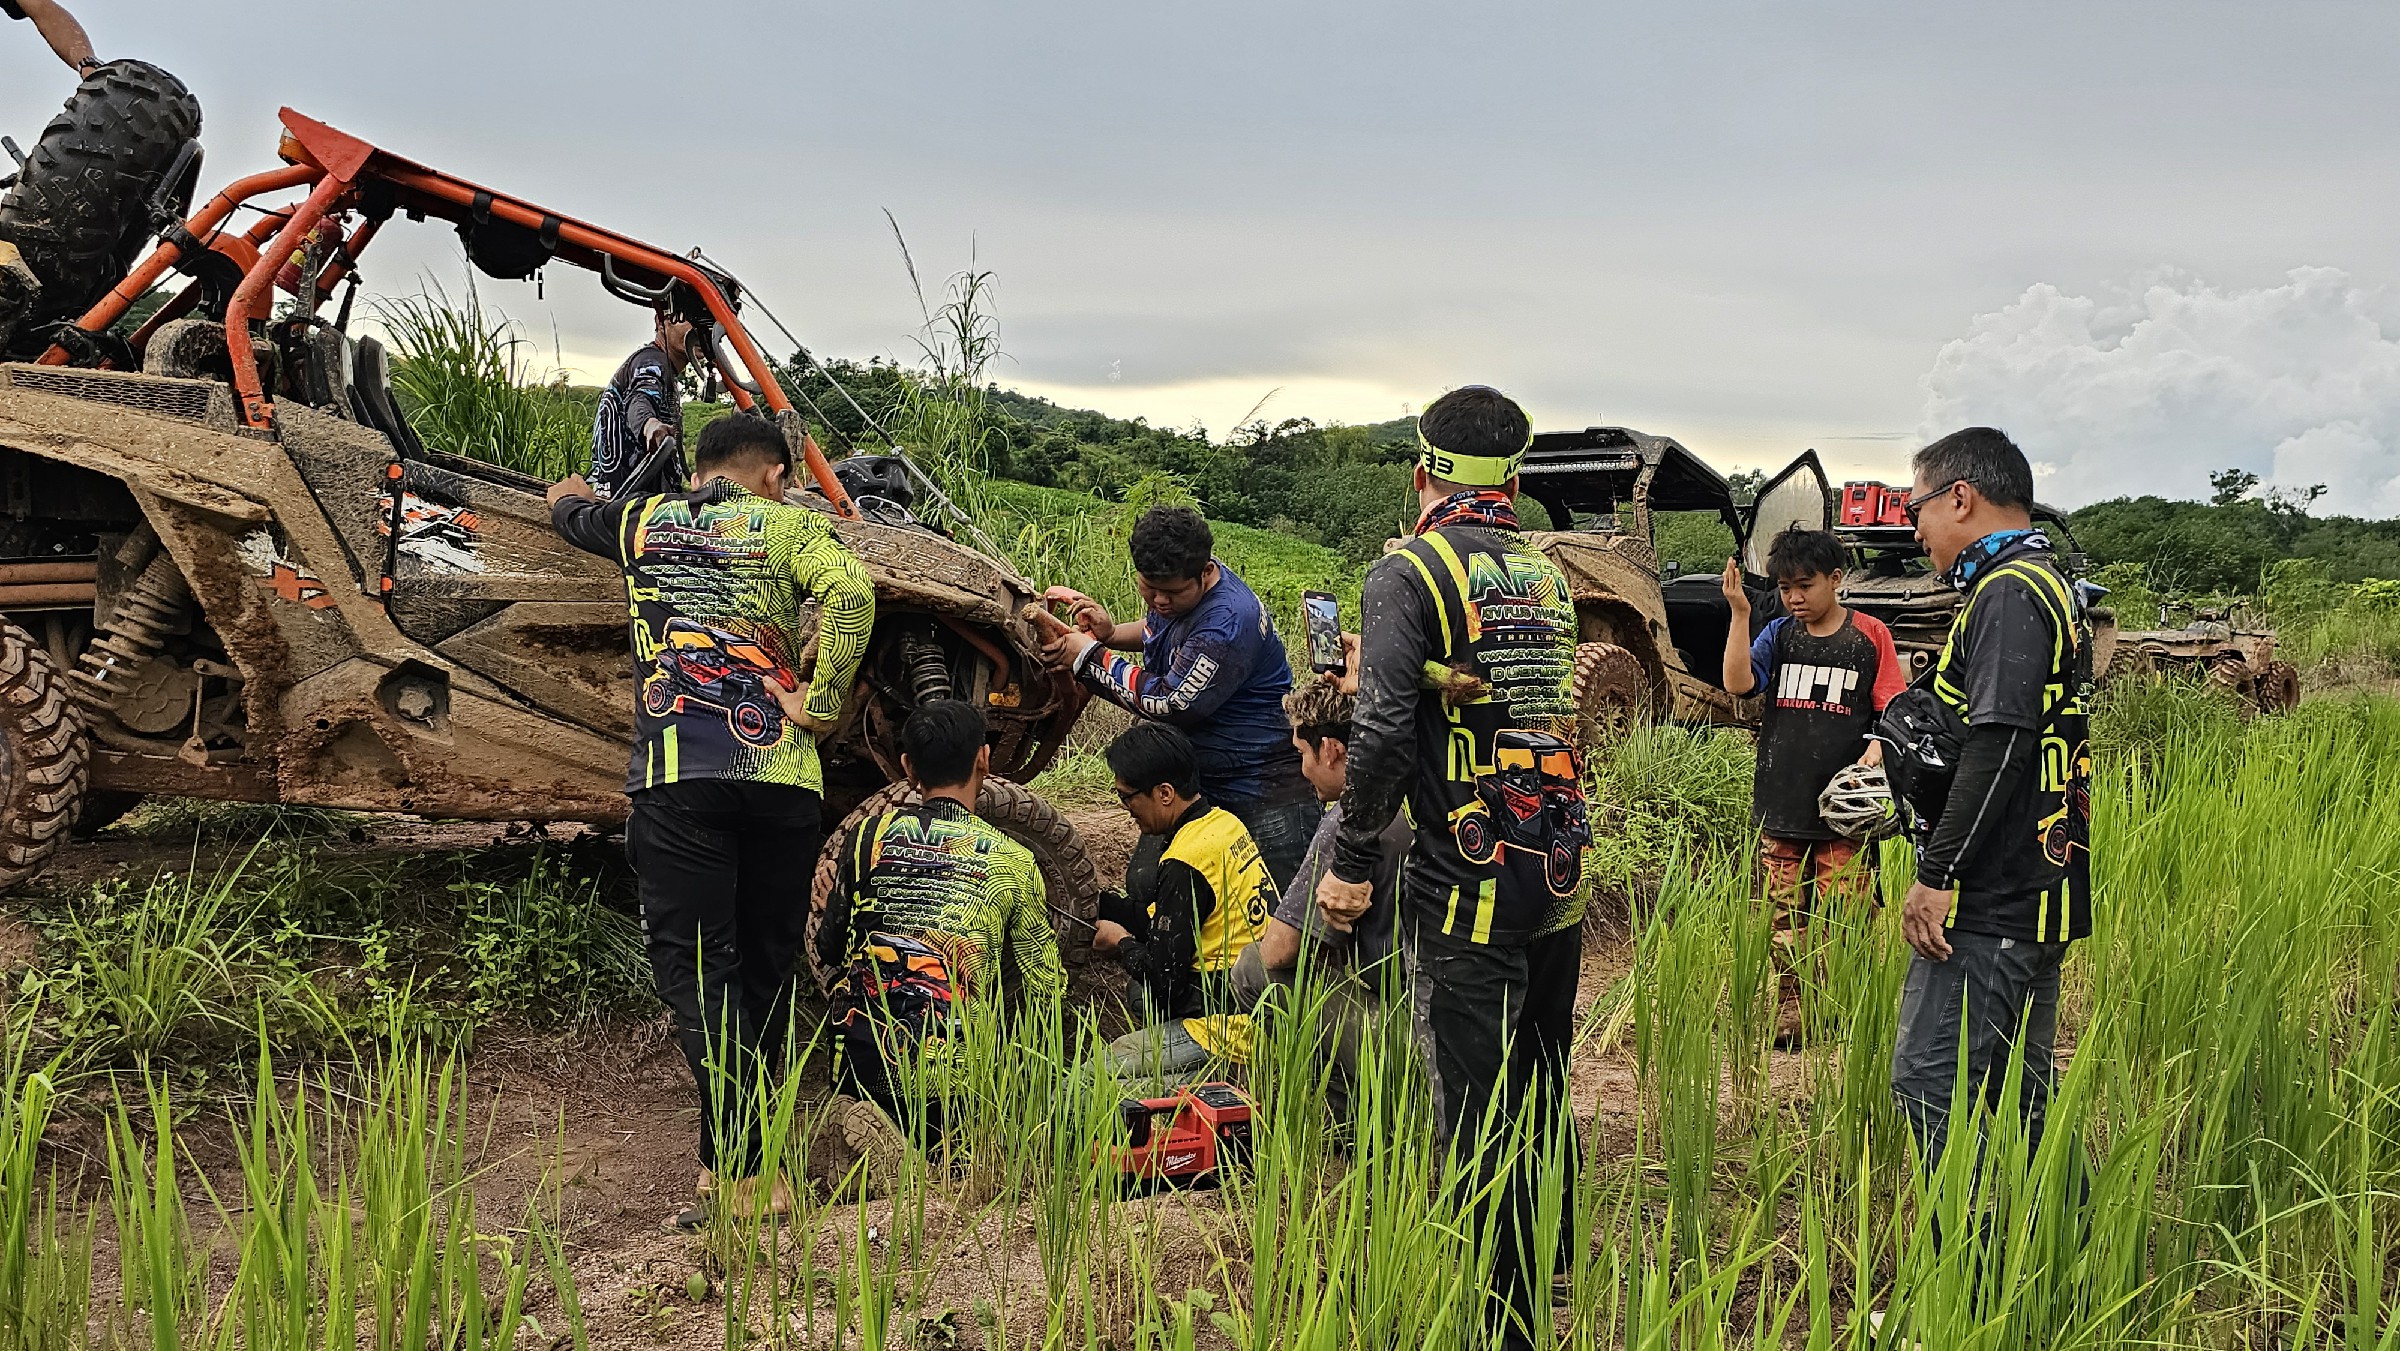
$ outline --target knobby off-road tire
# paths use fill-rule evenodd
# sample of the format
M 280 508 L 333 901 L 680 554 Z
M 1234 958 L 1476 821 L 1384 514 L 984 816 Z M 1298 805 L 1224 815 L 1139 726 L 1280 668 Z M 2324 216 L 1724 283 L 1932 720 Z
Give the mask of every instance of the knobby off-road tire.
M 1626 649 L 1606 642 L 1587 642 L 1576 646 L 1572 691 L 1577 714 L 1577 732 L 1585 752 L 1596 752 L 1613 744 L 1639 721 L 1648 702 L 1649 683 L 1639 659 Z
M 63 675 L 35 638 L 15 625 L 0 621 L 0 893 L 14 888 L 33 877 L 67 839 L 89 781 L 89 743 L 80 711 L 68 695 Z
M 2215 658 L 2208 663 L 2205 677 L 2207 684 L 2234 702 L 2237 708 L 2245 717 L 2263 705 L 2257 681 L 2240 657 L 2228 655 Z
M 17 318 L 14 337 L 0 332 L 0 349 L 46 346 L 48 326 L 80 316 L 123 276 L 152 232 L 147 205 L 184 144 L 198 136 L 202 117 L 198 102 L 177 78 L 151 64 L 118 60 L 97 69 L 81 83 L 27 154 L 27 165 L 0 199 L 0 238 L 15 243 L 41 287 L 31 306 Z
M 2300 673 L 2293 664 L 2276 659 L 2266 664 L 2256 682 L 2256 697 L 2261 711 L 2271 714 L 2287 713 L 2298 707 L 2301 696 Z
M 1096 919 L 1099 877 L 1076 830 L 1051 804 L 1025 786 L 999 778 L 986 778 L 979 796 L 977 814 L 1030 851 L 1043 875 L 1052 926 L 1067 965 L 1080 965 L 1090 960 L 1091 923 Z M 816 940 L 836 878 L 841 847 L 854 827 L 874 814 L 919 801 L 921 796 L 907 783 L 889 785 L 861 803 L 829 835 L 814 872 L 803 962 L 821 993 L 828 993 L 840 973 L 821 970 L 816 961 Z

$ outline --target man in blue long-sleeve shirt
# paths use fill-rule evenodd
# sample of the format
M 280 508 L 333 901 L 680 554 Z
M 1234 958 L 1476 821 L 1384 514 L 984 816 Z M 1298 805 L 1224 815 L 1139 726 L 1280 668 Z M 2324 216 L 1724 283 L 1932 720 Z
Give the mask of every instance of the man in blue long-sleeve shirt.
M 1213 535 L 1205 518 L 1189 507 L 1156 507 L 1139 517 L 1128 546 L 1147 613 L 1142 621 L 1119 624 L 1098 601 L 1066 588 L 1052 588 L 1048 598 L 1069 604 L 1074 627 L 1056 632 L 1050 649 L 1090 690 L 1142 718 L 1166 722 L 1184 732 L 1194 747 L 1202 793 L 1245 824 L 1278 887 L 1290 884 L 1323 811 L 1301 770 L 1281 701 L 1293 686 L 1289 660 L 1272 617 L 1242 579 L 1213 556 Z

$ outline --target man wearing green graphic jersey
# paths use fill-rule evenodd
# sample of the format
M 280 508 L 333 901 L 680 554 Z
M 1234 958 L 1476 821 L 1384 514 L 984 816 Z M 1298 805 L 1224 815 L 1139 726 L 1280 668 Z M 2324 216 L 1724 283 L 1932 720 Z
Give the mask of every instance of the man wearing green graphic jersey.
M 1347 741 L 1348 765 L 1332 865 L 1317 884 L 1316 901 L 1329 923 L 1346 928 L 1368 911 L 1386 829 L 1404 801 L 1415 833 L 1397 885 L 1398 920 L 1435 1102 L 1438 1138 L 1450 1152 L 1454 1182 L 1476 1196 L 1492 1245 L 1492 1305 L 1482 1312 L 1490 1345 L 1513 1349 L 1547 1342 L 1549 1279 L 1560 1235 L 1545 1245 L 1534 1232 L 1542 1185 L 1558 1203 L 1574 1196 L 1575 1142 L 1567 1095 L 1583 904 L 1582 854 L 1591 837 L 1575 738 L 1571 685 L 1578 623 L 1563 575 L 1521 536 L 1514 501 L 1531 425 L 1519 405 L 1491 387 L 1464 386 L 1432 402 L 1418 418 L 1420 453 L 1413 478 L 1422 510 L 1411 538 L 1371 568 L 1363 584 L 1359 690 Z M 1428 663 L 1475 678 L 1483 694 L 1457 702 L 1423 689 Z
M 632 805 L 627 847 L 637 878 L 654 976 L 701 1094 L 700 1156 L 705 1193 L 719 1176 L 733 1180 L 737 1205 L 759 1170 L 759 1143 L 747 1090 L 780 1054 L 793 964 L 805 931 L 808 882 L 822 839 L 818 737 L 836 723 L 875 621 L 873 584 L 820 514 L 782 502 L 793 461 L 781 428 L 744 413 L 713 422 L 698 439 L 693 492 L 600 502 L 579 476 L 551 487 L 553 525 L 571 544 L 619 562 L 626 583 L 636 682 L 635 736 L 626 786 Z M 813 678 L 803 678 L 801 605 L 812 598 L 820 604 Z M 676 1221 L 696 1228 L 707 1216 L 694 1209 Z
M 835 882 L 816 938 L 819 965 L 841 976 L 830 1018 L 836 1029 L 837 1085 L 878 1105 L 894 1121 L 911 1121 L 922 1108 L 925 1134 L 938 1136 L 962 1001 L 982 1001 L 1016 1008 L 1057 1003 L 1067 986 L 1040 870 L 1031 852 L 973 813 L 991 759 L 983 713 L 968 703 L 945 700 L 926 705 L 910 716 L 899 733 L 902 767 L 922 800 L 868 817 L 841 842 Z M 888 1135 L 889 1127 L 861 1120 L 855 1107 L 847 1124 L 855 1148 L 862 1133 Z

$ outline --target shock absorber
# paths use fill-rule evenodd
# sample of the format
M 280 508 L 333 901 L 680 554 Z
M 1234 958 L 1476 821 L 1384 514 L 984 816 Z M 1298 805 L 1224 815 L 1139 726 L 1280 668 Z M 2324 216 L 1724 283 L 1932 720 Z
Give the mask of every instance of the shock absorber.
M 128 679 L 162 650 L 166 637 L 182 625 L 192 598 L 187 581 L 170 555 L 161 549 L 121 597 L 113 611 L 80 656 L 70 676 L 70 688 L 78 703 L 92 713 L 108 713 Z
M 955 697 L 946 654 L 938 643 L 929 637 L 910 633 L 900 639 L 899 652 L 913 700 L 918 706 Z

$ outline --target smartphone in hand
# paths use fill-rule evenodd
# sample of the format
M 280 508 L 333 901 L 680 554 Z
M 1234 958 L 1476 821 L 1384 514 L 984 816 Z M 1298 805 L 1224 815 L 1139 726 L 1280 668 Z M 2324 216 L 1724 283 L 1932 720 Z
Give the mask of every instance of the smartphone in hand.
M 1311 669 L 1315 673 L 1340 675 L 1346 673 L 1346 661 L 1340 620 L 1339 601 L 1330 592 L 1306 591 L 1303 595 L 1303 618 Z

